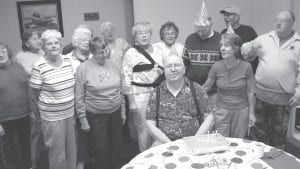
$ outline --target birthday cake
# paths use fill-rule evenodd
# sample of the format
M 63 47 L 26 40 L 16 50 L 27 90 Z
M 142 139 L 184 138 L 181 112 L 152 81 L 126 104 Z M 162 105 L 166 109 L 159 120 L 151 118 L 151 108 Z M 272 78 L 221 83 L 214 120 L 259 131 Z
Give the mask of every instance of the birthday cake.
M 218 133 L 214 133 L 212 134 L 208 134 L 197 136 L 184 137 L 183 140 L 185 144 L 185 146 L 188 152 L 189 152 L 193 155 L 204 154 L 208 153 L 212 153 L 221 151 L 225 151 L 229 149 L 229 148 L 230 143 L 220 134 Z

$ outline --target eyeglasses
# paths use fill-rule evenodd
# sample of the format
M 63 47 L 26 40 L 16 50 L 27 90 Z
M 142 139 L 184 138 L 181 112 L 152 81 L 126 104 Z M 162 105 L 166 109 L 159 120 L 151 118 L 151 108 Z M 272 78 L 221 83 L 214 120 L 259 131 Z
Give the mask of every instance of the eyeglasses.
M 95 51 L 95 54 L 100 55 L 105 55 L 105 56 L 109 54 L 110 52 L 110 48 L 108 47 L 103 48 L 105 49 L 99 49 Z
M 286 23 L 290 21 L 290 19 L 285 19 L 275 18 L 274 21 L 276 23 Z
M 139 31 L 138 30 L 137 35 L 142 36 L 143 35 L 150 36 L 151 35 L 150 31 Z
M 166 32 L 165 31 L 164 36 L 176 36 L 176 32 L 170 32 L 172 33 L 168 32 Z
M 167 70 L 172 70 L 173 67 L 176 71 L 177 70 L 184 68 L 183 67 L 183 65 L 181 64 L 174 64 L 172 65 L 171 63 L 170 65 L 166 65 L 164 68 Z

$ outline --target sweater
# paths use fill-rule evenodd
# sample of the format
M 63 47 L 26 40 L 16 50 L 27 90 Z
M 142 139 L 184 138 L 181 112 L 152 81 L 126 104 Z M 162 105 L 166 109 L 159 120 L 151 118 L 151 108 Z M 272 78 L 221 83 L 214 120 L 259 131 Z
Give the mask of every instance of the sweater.
M 186 66 L 186 75 L 189 79 L 198 83 L 202 86 L 208 78 L 208 74 L 213 64 L 217 62 L 221 58 L 220 51 L 220 33 L 214 31 L 214 33 L 212 37 L 205 39 L 201 39 L 198 33 L 194 33 L 188 36 L 186 40 L 183 55 L 184 62 Z M 214 85 L 209 93 L 214 93 L 216 92 L 216 88 Z
M 44 55 L 44 53 L 41 49 L 38 53 L 34 53 L 27 51 L 22 51 L 24 50 L 20 51 L 19 51 L 16 56 L 16 61 L 22 65 L 28 75 L 31 75 L 31 70 L 32 72 L 33 65 L 38 59 Z
M 28 78 L 23 68 L 19 63 L 12 61 L 9 66 L 4 67 L 0 67 L 0 119 L 0 123 L 5 121 L 19 119 L 29 115 L 29 103 L 27 90 L 27 86 Z
M 79 118 L 83 118 L 86 117 L 86 111 L 94 113 L 103 114 L 113 113 L 115 111 L 120 107 L 121 101 L 121 81 L 120 72 L 117 66 L 108 59 L 107 58 L 104 65 L 100 65 L 92 58 L 83 63 L 77 68 L 75 88 L 75 99 L 76 111 Z

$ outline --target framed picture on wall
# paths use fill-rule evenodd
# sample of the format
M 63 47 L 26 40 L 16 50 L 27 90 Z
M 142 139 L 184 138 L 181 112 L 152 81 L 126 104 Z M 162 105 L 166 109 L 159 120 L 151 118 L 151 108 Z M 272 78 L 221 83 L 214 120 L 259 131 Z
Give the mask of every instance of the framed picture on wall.
M 49 0 L 45 1 L 23 1 L 17 2 L 17 8 L 19 21 L 20 29 L 20 33 L 22 37 L 23 32 L 28 29 L 32 29 L 37 31 L 41 33 L 42 32 L 47 29 L 55 29 L 61 32 L 62 36 L 63 34 L 63 28 L 62 17 L 60 0 Z

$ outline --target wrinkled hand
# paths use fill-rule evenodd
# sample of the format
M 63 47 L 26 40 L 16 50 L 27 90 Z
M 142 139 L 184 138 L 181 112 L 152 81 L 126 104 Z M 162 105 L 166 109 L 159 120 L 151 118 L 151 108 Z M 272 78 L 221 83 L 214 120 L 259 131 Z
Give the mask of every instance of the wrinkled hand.
M 262 48 L 262 44 L 256 41 L 252 41 L 254 42 L 251 42 L 252 47 L 254 50 L 258 50 L 258 49 Z
M 300 98 L 299 98 L 295 96 L 294 96 L 290 98 L 289 103 L 290 106 L 295 106 L 299 105 L 300 101 Z
M 121 111 L 122 125 L 124 125 L 126 121 L 126 114 L 125 110 L 122 109 Z
M 163 71 L 158 67 L 155 67 L 152 69 L 154 73 L 153 77 L 155 78 L 153 79 L 157 79 L 162 73 L 163 75 Z
M 83 119 L 80 119 L 81 126 L 81 130 L 83 130 L 85 132 L 89 132 L 90 130 L 90 126 L 86 118 L 81 118 Z
M 0 123 L 0 136 L 3 136 L 5 133 L 4 129 Z
M 254 113 L 249 113 L 249 127 L 254 126 L 257 120 Z
M 245 43 L 244 43 L 241 48 L 241 53 L 244 59 L 248 61 L 250 61 L 254 60 L 254 59 L 256 56 L 256 51 L 262 47 L 262 44 L 258 42 L 254 41 L 251 42 Z

